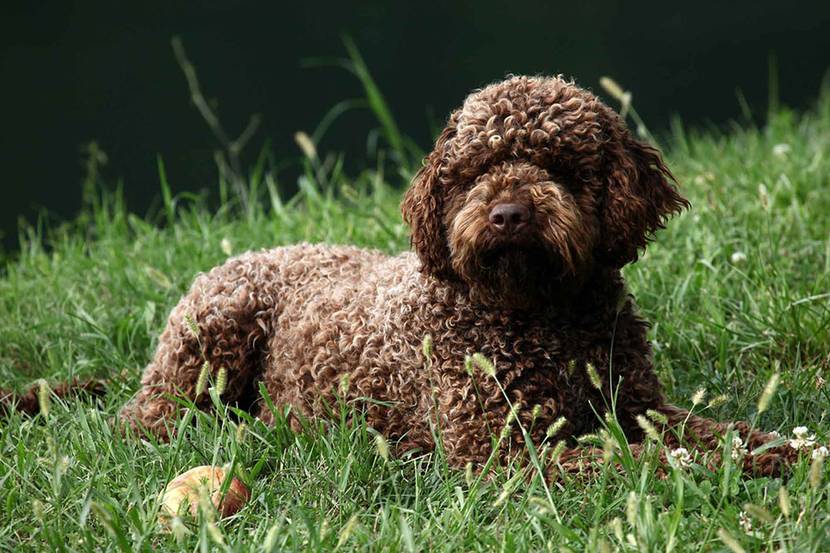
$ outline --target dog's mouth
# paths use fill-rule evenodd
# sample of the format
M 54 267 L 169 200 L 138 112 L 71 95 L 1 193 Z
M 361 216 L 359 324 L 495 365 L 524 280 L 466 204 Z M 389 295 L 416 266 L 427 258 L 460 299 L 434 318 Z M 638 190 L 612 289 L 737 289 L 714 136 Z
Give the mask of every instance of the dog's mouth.
M 536 232 L 534 227 L 530 225 L 524 225 L 521 229 L 517 229 L 506 234 L 495 232 L 486 227 L 477 241 L 475 246 L 479 253 L 484 256 L 495 257 L 514 251 L 523 250 L 541 250 L 545 248 L 540 235 Z
M 511 241 L 498 244 L 479 253 L 477 257 L 477 272 L 483 276 L 494 277 L 506 284 L 512 282 L 519 286 L 534 286 L 557 278 L 562 274 L 563 266 L 561 258 L 542 245 L 532 241 L 517 242 Z
M 504 242 L 479 251 L 468 262 L 462 272 L 464 279 L 478 291 L 485 302 L 511 308 L 534 309 L 547 304 L 563 273 L 563 265 L 560 259 L 540 244 L 531 242 L 522 243 Z

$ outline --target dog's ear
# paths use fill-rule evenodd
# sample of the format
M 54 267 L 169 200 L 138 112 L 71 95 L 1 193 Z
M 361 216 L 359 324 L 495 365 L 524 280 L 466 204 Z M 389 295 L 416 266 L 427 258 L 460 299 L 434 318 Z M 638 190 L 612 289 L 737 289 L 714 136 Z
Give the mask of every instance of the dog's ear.
M 598 254 L 600 259 L 613 266 L 619 267 L 637 260 L 639 251 L 645 247 L 654 232 L 664 226 L 667 219 L 690 205 L 688 201 L 678 192 L 674 178 L 664 163 L 658 150 L 632 136 L 618 118 L 618 125 L 611 134 L 618 134 L 608 144 L 608 159 L 610 163 L 607 170 L 605 195 L 600 215 L 602 234 Z
M 448 143 L 455 134 L 457 121 L 459 112 L 453 112 L 447 125 L 436 141 L 435 147 L 425 159 L 423 165 L 413 178 L 409 188 L 404 195 L 401 205 L 401 210 L 404 221 L 410 226 L 410 242 L 421 261 L 423 270 L 433 275 L 445 278 L 453 274 L 450 264 L 450 254 L 443 221 L 444 206 L 449 184 L 444 173 L 447 156 Z

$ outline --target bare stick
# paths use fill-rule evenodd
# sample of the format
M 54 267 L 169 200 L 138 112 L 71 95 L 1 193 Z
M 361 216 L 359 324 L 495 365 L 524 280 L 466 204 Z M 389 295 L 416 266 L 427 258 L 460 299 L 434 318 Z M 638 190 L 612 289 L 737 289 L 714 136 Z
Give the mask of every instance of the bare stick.
M 222 178 L 227 178 L 235 189 L 244 208 L 248 207 L 248 193 L 242 171 L 240 159 L 240 153 L 253 136 L 258 128 L 261 121 L 259 114 L 252 115 L 247 125 L 238 138 L 231 140 L 221 123 L 217 114 L 210 106 L 202 93 L 195 67 L 190 61 L 179 37 L 173 37 L 171 42 L 175 57 L 186 79 L 191 96 L 192 101 L 222 147 L 223 152 L 216 152 L 215 159 Z

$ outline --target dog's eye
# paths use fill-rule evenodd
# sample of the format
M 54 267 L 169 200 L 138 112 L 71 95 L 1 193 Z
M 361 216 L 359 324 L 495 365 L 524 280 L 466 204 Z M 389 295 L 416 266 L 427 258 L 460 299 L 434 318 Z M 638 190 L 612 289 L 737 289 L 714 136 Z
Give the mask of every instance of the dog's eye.
M 586 182 L 578 175 L 572 172 L 559 168 L 557 171 L 548 171 L 551 175 L 550 180 L 557 186 L 573 194 L 577 194 L 585 188 L 584 183 Z
M 567 190 L 571 189 L 570 183 L 570 179 L 567 179 L 560 176 L 553 176 L 545 181 L 545 186 L 554 187 Z

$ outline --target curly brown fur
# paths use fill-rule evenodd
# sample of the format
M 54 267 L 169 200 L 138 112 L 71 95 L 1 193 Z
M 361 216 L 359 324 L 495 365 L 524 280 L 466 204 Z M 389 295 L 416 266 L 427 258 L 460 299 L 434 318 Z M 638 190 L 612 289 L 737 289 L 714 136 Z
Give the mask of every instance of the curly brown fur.
M 194 398 L 197 379 L 205 359 L 214 372 L 226 366 L 229 376 L 224 401 L 248 403 L 261 381 L 274 401 L 306 417 L 323 417 L 337 400 L 341 379 L 348 376 L 346 399 L 363 410 L 369 424 L 405 448 L 433 449 L 436 428 L 452 466 L 482 465 L 491 453 L 491 437 L 505 426 L 511 409 L 495 379 L 466 371 L 464 357 L 479 352 L 495 362 L 496 377 L 535 443 L 570 438 L 595 430 L 615 396 L 616 414 L 631 442 L 643 439 L 635 418 L 650 409 L 666 412 L 670 429 L 685 428 L 684 442 L 703 450 L 718 450 L 726 426 L 667 406 L 652 364 L 646 324 L 625 288 L 619 268 L 636 260 L 653 232 L 662 227 L 668 217 L 686 207 L 657 151 L 633 137 L 620 118 L 594 95 L 561 78 L 515 77 L 474 92 L 453 114 L 403 199 L 402 210 L 415 252 L 392 256 L 352 247 L 301 245 L 243 254 L 199 277 L 172 313 L 137 395 L 122 409 L 121 419 L 132 428 L 167 438 L 184 396 L 207 408 L 207 397 Z M 773 475 L 793 454 L 783 448 L 772 448 L 751 470 Z M 522 450 L 526 438 L 516 427 L 497 453 L 509 458 Z M 566 466 L 591 450 L 572 448 L 562 455 Z M 546 429 L 561 416 L 568 421 L 555 436 L 546 436 Z M 274 416 L 259 401 L 250 408 L 268 422 Z M 593 386 L 586 372 L 590 364 L 601 377 L 600 388 Z M 425 360 L 421 341 L 429 334 L 433 342 L 430 358 Z M 770 436 L 756 432 L 748 436 L 753 445 L 768 441 Z M 666 436 L 668 446 L 682 443 L 671 430 Z M 750 428 L 739 424 L 734 428 L 747 437 Z

